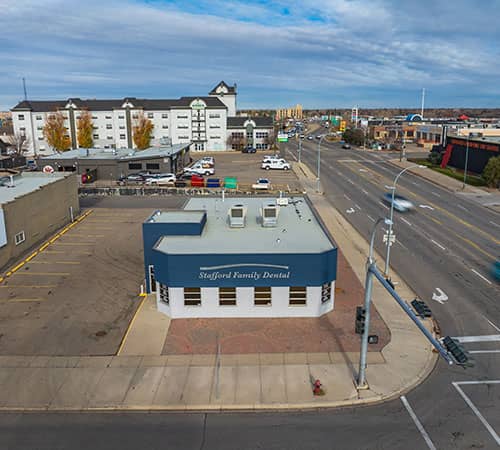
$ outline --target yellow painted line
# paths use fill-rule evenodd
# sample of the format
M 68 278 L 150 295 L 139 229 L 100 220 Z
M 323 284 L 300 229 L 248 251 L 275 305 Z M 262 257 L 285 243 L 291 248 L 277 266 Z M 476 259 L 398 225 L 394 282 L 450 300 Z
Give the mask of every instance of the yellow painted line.
M 0 283 L 5 279 L 2 277 L 0 277 Z M 0 287 L 1 287 L 1 286 L 0 285 Z
M 14 302 L 37 302 L 46 300 L 45 298 L 37 297 L 33 298 L 13 298 L 8 300 L 9 303 Z
M 16 275 L 20 275 L 31 276 L 29 275 L 38 276 L 66 276 L 71 274 L 68 272 L 38 272 L 26 271 L 24 272 L 20 272 Z
M 46 243 L 39 248 L 39 252 L 40 252 L 46 249 L 49 245 L 49 243 Z
M 119 356 L 124 346 L 125 342 L 132 327 L 139 313 L 142 308 L 147 297 L 143 296 L 141 302 L 134 315 L 129 325 L 121 342 L 119 348 L 117 352 L 117 356 Z
M 24 266 L 25 262 L 24 261 L 18 264 L 18 265 L 11 269 L 11 272 L 15 272 L 23 266 Z
M 12 275 L 12 272 L 10 271 L 6 273 L 6 277 L 8 277 Z
M 74 246 L 72 245 L 79 246 L 91 245 L 95 244 L 95 242 L 77 243 L 66 243 L 58 242 L 57 245 L 68 246 Z
M 0 288 L 28 288 L 32 289 L 45 288 L 53 288 L 57 286 L 58 285 L 0 285 Z
M 35 257 L 38 253 L 38 251 L 35 251 L 35 252 L 30 255 L 30 256 L 25 259 L 25 262 L 28 262 Z
M 81 264 L 80 262 L 70 261 L 32 261 L 31 264 L 60 264 L 77 265 Z
M 81 238 L 98 237 L 102 237 L 106 236 L 102 234 L 98 235 L 95 235 L 89 234 L 87 235 L 74 235 L 71 237 L 76 238 Z

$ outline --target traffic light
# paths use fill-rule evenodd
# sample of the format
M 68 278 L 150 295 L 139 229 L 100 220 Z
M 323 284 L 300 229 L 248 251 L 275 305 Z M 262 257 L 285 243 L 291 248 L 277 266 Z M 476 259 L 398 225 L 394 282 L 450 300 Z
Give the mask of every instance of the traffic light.
M 355 331 L 358 334 L 363 334 L 365 329 L 366 314 L 366 310 L 363 307 L 359 306 L 356 309 Z
M 418 315 L 422 318 L 428 318 L 432 317 L 432 313 L 430 309 L 425 302 L 416 298 L 410 303 Z
M 474 363 L 467 351 L 463 347 L 458 341 L 454 339 L 449 336 L 443 338 L 442 342 L 446 349 L 452 356 L 456 363 L 456 364 L 461 365 L 465 367 L 473 367 Z

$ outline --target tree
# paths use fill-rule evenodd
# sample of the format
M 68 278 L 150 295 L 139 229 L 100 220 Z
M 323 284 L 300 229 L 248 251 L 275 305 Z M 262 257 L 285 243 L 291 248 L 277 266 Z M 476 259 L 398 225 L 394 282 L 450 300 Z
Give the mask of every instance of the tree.
M 346 129 L 343 134 L 343 137 L 344 141 L 350 144 L 356 145 L 358 146 L 362 146 L 364 142 L 364 137 L 365 139 L 364 133 L 362 129 Z
M 482 175 L 485 180 L 490 187 L 499 187 L 500 183 L 500 156 L 490 158 L 483 171 Z
M 151 137 L 154 126 L 152 122 L 142 113 L 136 120 L 135 124 L 133 127 L 133 139 L 135 144 L 138 149 L 142 150 L 148 148 L 150 145 Z
M 43 129 L 43 133 L 45 138 L 50 146 L 54 149 L 59 152 L 68 150 L 71 146 L 71 141 L 68 135 L 68 131 L 64 124 L 65 118 L 61 112 L 56 112 L 49 115 L 47 119 L 46 123 Z
M 89 111 L 85 111 L 80 114 L 77 125 L 77 135 L 78 143 L 79 147 L 84 148 L 89 148 L 93 147 L 93 129 L 92 116 Z
M 17 132 L 10 136 L 6 139 L 7 143 L 13 147 L 15 155 L 21 156 L 28 151 L 29 143 L 30 145 L 30 140 L 28 136 L 27 137 L 25 133 Z

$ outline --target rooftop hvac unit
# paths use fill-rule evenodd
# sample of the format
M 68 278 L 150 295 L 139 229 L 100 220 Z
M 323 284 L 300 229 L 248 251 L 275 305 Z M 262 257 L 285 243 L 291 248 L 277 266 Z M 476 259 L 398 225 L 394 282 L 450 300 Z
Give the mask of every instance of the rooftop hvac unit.
M 245 227 L 246 215 L 246 208 L 241 204 L 236 204 L 231 207 L 228 212 L 229 220 L 229 224 L 231 228 L 241 228 Z
M 264 203 L 261 208 L 262 222 L 262 227 L 277 227 L 277 222 L 279 210 L 278 206 L 274 203 Z

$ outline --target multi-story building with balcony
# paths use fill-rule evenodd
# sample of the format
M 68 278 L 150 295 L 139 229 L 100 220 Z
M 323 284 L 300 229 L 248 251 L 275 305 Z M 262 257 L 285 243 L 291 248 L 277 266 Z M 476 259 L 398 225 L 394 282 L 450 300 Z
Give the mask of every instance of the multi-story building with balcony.
M 78 119 L 85 110 L 92 114 L 93 134 L 93 148 L 135 148 L 133 137 L 133 127 L 142 114 L 153 123 L 151 146 L 163 144 L 191 144 L 191 150 L 200 151 L 226 150 L 228 146 L 228 126 L 236 114 L 236 86 L 229 86 L 222 80 L 207 96 L 191 97 L 182 97 L 178 99 L 141 99 L 132 97 L 110 100 L 70 98 L 66 100 L 33 101 L 25 100 L 16 105 L 12 110 L 14 133 L 24 134 L 28 137 L 30 152 L 36 154 L 49 154 L 53 152 L 46 139 L 43 131 L 48 117 L 56 111 L 63 114 L 72 149 L 78 148 Z M 269 132 L 272 132 L 272 118 L 269 122 Z

